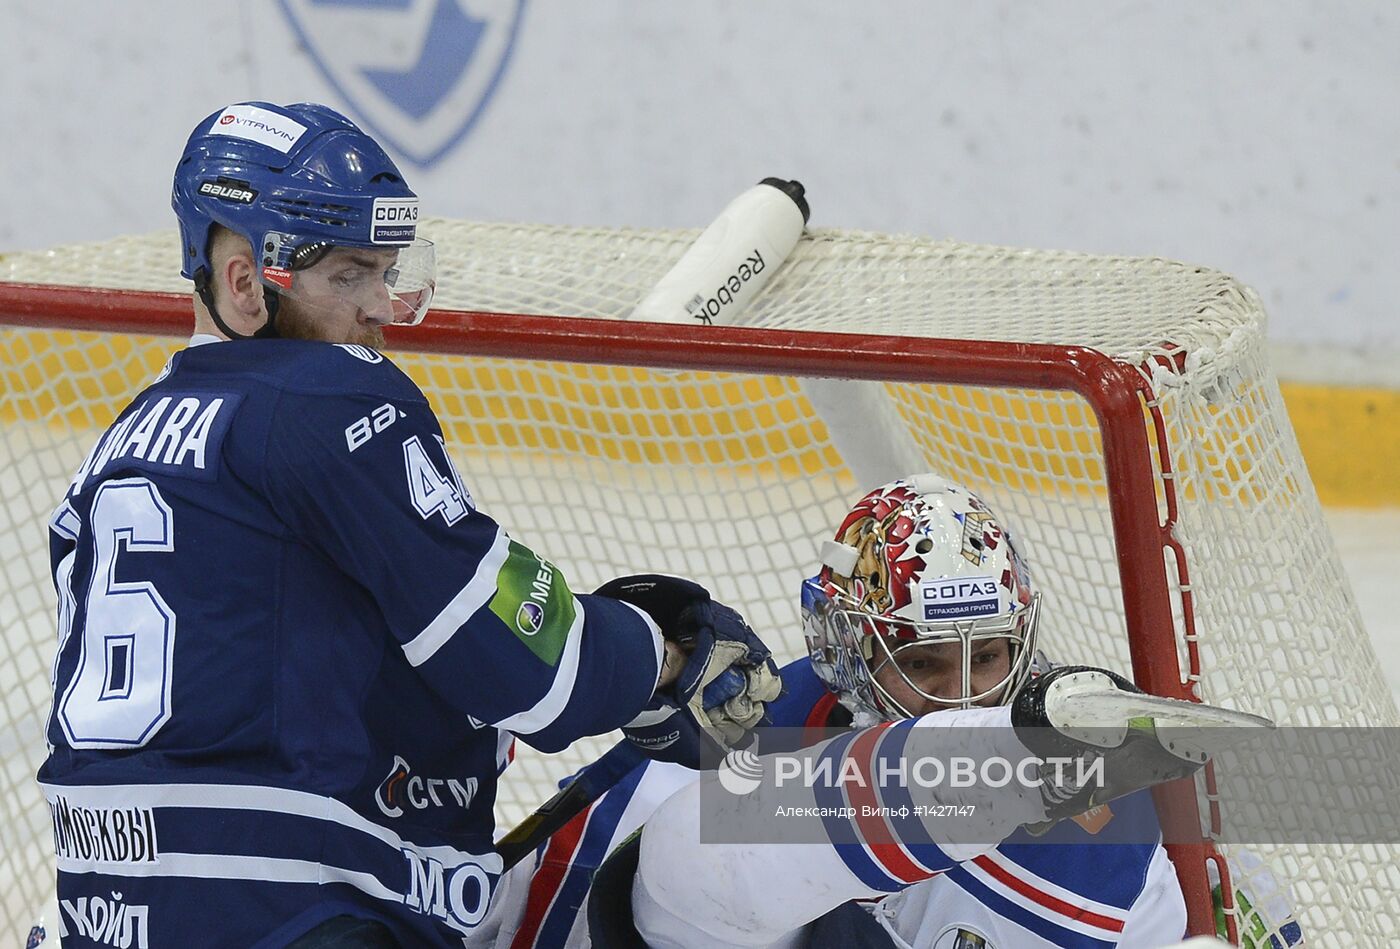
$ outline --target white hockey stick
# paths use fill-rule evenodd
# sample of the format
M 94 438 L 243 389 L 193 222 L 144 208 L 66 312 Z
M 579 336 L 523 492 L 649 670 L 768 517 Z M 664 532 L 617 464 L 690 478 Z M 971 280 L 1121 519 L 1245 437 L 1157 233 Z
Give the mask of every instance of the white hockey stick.
M 1185 761 L 1202 762 L 1228 749 L 1250 742 L 1257 736 L 1256 728 L 1273 729 L 1274 723 L 1266 717 L 1202 703 L 1125 691 L 1101 673 L 1087 672 L 1063 682 L 1046 697 L 1045 715 L 1058 733 L 1097 747 L 1114 748 L 1122 745 L 1129 731 L 1152 731 L 1164 748 Z

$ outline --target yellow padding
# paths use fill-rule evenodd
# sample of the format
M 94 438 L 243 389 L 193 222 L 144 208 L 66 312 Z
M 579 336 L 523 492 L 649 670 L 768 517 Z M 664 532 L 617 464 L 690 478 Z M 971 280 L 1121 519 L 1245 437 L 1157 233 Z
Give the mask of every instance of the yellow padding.
M 557 452 L 631 465 L 731 465 L 740 473 L 794 478 L 843 467 L 795 379 L 663 372 L 625 367 L 534 363 L 397 354 L 394 359 L 428 392 L 450 443 L 463 449 Z M 1098 429 L 1086 404 L 1068 395 L 946 386 L 891 386 L 888 390 L 932 467 L 947 467 L 974 482 L 1001 484 L 1014 491 L 1103 491 Z M 41 421 L 97 431 L 107 426 L 135 392 L 150 381 L 183 340 L 52 331 L 0 332 L 0 422 Z M 1281 389 L 1313 481 L 1324 504 L 1347 506 L 1400 506 L 1400 391 L 1288 384 Z M 1255 431 L 1261 412 L 1248 400 L 1223 410 L 1211 407 L 1214 435 L 1196 443 L 1184 500 L 1225 496 L 1251 502 L 1270 486 L 1253 484 L 1254 454 L 1271 450 Z
M 0 331 L 0 423 L 44 420 L 77 428 L 105 429 L 136 392 L 154 378 L 171 353 L 184 345 L 184 341 L 114 334 L 77 333 L 62 331 Z
M 1374 388 L 1353 388 L 1289 383 L 1281 385 L 1283 397 L 1314 483 L 1323 505 L 1357 507 L 1400 506 L 1400 391 Z
M 708 373 L 664 373 L 628 367 L 569 364 L 493 362 L 400 354 L 395 360 L 430 396 L 450 444 L 458 447 L 555 452 L 626 464 L 729 465 L 747 472 L 792 478 L 839 466 L 840 462 L 794 380 L 776 377 L 725 376 Z

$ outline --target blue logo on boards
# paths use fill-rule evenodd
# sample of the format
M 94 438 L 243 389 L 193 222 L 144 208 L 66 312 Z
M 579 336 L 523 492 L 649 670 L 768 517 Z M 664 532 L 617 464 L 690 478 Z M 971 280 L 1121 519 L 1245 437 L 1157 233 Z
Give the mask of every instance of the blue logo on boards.
M 280 0 L 283 10 L 309 56 L 361 124 L 382 143 L 422 168 L 437 163 L 471 131 L 492 97 L 510 60 L 526 0 L 472 0 L 468 11 L 465 0 Z

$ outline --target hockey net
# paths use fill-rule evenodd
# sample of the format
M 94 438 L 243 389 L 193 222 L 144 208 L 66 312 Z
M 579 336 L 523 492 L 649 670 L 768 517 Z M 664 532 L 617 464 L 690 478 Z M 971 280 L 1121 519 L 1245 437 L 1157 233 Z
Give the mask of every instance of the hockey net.
M 394 357 L 427 392 L 476 501 L 523 542 L 556 561 L 579 590 L 625 572 L 660 571 L 692 576 L 741 609 L 785 661 L 802 655 L 797 589 L 847 507 L 877 479 L 935 469 L 979 491 L 1018 535 L 1043 598 L 1042 645 L 1052 658 L 1129 670 L 1149 690 L 1242 708 L 1291 724 L 1400 725 L 1361 624 L 1266 358 L 1263 312 L 1254 294 L 1221 273 L 1170 261 L 1014 250 L 864 233 L 811 231 L 736 328 L 617 324 L 691 242 L 695 232 L 576 229 L 437 221 L 422 226 L 439 248 L 438 312 L 422 327 L 393 336 Z M 46 521 L 93 440 L 180 345 L 189 325 L 188 284 L 179 278 L 177 236 L 164 233 L 0 258 L 0 463 L 6 472 L 0 497 L 0 710 L 0 901 L 0 932 L 23 931 L 53 885 L 49 819 L 32 777 L 44 754 L 56 605 L 46 557 Z M 1312 945 L 1390 945 L 1400 941 L 1398 848 L 1378 846 L 1253 847 L 1248 855 L 1220 846 L 1243 885 L 1283 882 Z M 504 779 L 498 818 L 509 827 L 552 793 L 557 780 L 607 745 L 604 739 L 547 759 L 523 751 Z M 1172 850 L 1198 932 L 1210 923 L 1209 881 L 1217 849 L 1205 844 Z M 1204 795 L 1180 784 L 1157 800 L 1179 820 L 1198 821 Z

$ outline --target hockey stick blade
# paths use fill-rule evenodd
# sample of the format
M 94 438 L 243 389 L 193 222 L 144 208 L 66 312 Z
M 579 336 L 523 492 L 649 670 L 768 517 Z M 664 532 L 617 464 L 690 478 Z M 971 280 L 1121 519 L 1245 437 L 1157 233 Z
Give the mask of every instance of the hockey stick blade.
M 1276 724 L 1266 717 L 1201 703 L 1110 689 L 1077 692 L 1065 699 L 1056 710 L 1056 729 L 1067 736 L 1098 747 L 1119 747 L 1130 730 L 1154 733 L 1164 748 L 1184 760 L 1202 761 L 1252 740 L 1252 729 L 1272 729 Z

